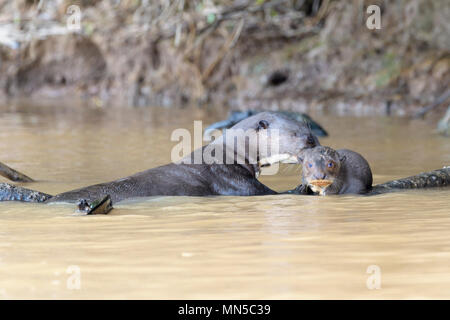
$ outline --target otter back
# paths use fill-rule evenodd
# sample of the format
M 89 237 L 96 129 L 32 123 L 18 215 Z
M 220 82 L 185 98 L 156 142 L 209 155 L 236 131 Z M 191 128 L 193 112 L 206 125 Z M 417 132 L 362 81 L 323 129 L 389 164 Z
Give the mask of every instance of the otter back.
M 347 149 L 340 149 L 336 152 L 342 157 L 346 158 L 341 166 L 341 170 L 338 179 L 342 181 L 341 187 L 337 193 L 340 194 L 352 193 L 357 194 L 362 194 L 367 193 L 372 188 L 373 178 L 370 166 L 366 159 L 358 153 Z

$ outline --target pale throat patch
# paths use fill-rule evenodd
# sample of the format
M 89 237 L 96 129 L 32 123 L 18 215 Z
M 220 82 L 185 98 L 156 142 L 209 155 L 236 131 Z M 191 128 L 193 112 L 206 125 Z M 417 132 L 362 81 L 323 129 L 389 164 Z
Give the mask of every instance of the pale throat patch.
M 321 195 L 325 195 L 326 189 L 334 182 L 330 180 L 310 180 L 308 184 L 312 191 Z

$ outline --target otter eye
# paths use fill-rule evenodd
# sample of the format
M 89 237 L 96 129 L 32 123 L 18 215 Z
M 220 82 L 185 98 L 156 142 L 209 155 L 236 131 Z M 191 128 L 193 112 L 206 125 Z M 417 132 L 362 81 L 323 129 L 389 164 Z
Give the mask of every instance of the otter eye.
M 308 163 L 308 167 L 311 168 L 312 168 L 313 165 L 310 163 Z
M 306 144 L 310 146 L 314 146 L 316 145 L 314 137 L 311 135 L 309 135 L 306 140 Z
M 256 130 L 259 131 L 261 129 L 267 129 L 269 125 L 269 123 L 265 120 L 261 120 L 260 122 L 259 120 L 258 126 Z
M 329 162 L 327 166 L 329 167 L 327 168 L 332 168 L 334 166 L 333 162 Z

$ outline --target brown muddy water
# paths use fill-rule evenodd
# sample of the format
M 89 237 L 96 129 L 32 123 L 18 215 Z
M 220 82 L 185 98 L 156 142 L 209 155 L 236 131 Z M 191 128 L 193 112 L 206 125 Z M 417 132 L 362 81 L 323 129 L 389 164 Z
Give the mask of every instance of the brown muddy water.
M 50 205 L 0 202 L 0 298 L 58 298 L 65 299 L 96 298 L 206 299 L 223 298 L 285 299 L 318 298 L 450 298 L 450 189 L 433 190 L 402 192 L 371 197 L 351 196 L 314 197 L 287 195 L 256 197 L 157 197 L 119 203 L 108 216 L 79 216 L 72 205 Z M 17 103 L 0 107 L 0 160 L 40 181 L 26 186 L 53 194 L 91 184 L 111 180 L 166 163 L 176 142 L 169 141 L 172 131 L 177 128 L 193 129 L 193 120 L 202 120 L 207 124 L 225 117 L 225 111 L 211 111 L 195 108 L 177 110 L 160 108 L 108 110 L 88 107 L 64 107 L 60 105 L 27 106 Z M 433 133 L 434 123 L 382 117 L 339 117 L 323 114 L 312 114 L 330 132 L 330 138 L 321 139 L 322 144 L 338 148 L 350 148 L 363 154 L 371 164 L 376 183 L 450 165 L 450 140 Z M 276 190 L 286 190 L 298 184 L 300 171 L 296 165 L 283 165 L 278 175 L 261 177 L 263 181 Z

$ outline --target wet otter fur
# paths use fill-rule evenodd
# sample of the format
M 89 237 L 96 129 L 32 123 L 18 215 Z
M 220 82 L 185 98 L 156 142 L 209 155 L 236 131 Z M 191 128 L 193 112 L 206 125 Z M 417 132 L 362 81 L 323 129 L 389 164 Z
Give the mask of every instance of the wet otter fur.
M 154 196 L 199 196 L 224 195 L 245 196 L 275 194 L 277 193 L 257 180 L 261 165 L 270 165 L 277 162 L 298 163 L 298 155 L 305 149 L 319 145 L 318 139 L 311 133 L 310 128 L 304 123 L 293 120 L 283 115 L 271 112 L 261 112 L 240 122 L 231 128 L 249 133 L 254 139 L 227 139 L 225 134 L 203 148 L 195 151 L 190 155 L 177 163 L 172 163 L 135 174 L 131 176 L 109 182 L 98 184 L 59 194 L 46 201 L 47 203 L 56 202 L 75 202 L 83 199 L 90 201 L 109 195 L 114 203 L 130 198 Z M 218 150 L 227 150 L 222 162 L 193 164 L 192 161 L 199 150 L 203 153 L 211 149 Z M 254 142 L 262 140 L 269 145 L 273 143 L 278 144 L 278 151 L 257 149 L 257 154 L 252 156 L 247 150 L 254 148 Z M 244 160 L 239 163 L 237 159 Z M 231 162 L 229 155 L 231 150 Z

